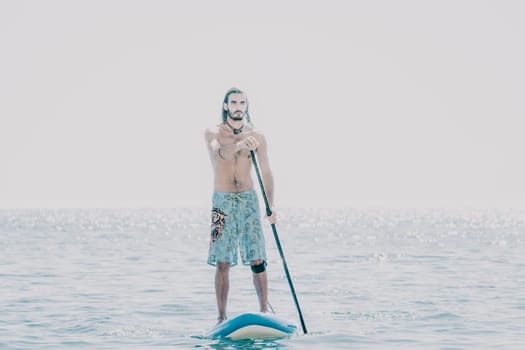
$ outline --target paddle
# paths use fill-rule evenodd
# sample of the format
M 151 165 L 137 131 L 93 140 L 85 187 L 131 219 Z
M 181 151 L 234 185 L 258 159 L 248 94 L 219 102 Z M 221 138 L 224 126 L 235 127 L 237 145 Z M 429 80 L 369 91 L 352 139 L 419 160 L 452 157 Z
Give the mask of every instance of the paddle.
M 307 334 L 307 330 L 297 298 L 293 284 L 291 278 L 287 265 L 285 257 L 282 249 L 278 235 L 275 224 L 271 224 L 272 229 L 273 233 L 280 256 L 282 260 L 285 272 L 292 294 L 299 316 L 301 324 L 304 334 Z M 251 156 L 261 190 L 263 198 L 265 203 L 266 209 L 266 213 L 268 217 L 272 215 L 272 212 L 270 208 L 269 203 L 264 186 L 254 151 L 250 149 Z

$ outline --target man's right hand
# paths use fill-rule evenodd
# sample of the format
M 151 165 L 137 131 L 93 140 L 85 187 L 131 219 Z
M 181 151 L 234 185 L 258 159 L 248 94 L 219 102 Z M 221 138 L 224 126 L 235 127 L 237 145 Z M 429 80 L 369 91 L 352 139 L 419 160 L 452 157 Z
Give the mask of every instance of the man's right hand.
M 259 143 L 257 139 L 253 136 L 248 136 L 243 140 L 238 143 L 239 145 L 242 149 L 253 150 L 255 151 L 259 145 Z

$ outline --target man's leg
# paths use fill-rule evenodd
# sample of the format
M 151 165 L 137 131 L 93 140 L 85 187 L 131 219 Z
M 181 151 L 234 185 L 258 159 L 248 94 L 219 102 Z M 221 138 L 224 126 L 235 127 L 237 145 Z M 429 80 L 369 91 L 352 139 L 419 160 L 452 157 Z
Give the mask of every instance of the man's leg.
M 227 263 L 218 263 L 216 268 L 215 283 L 215 288 L 217 301 L 218 311 L 218 319 L 219 323 L 227 319 L 226 312 L 227 301 L 229 289 L 229 273 L 231 264 Z
M 253 281 L 257 294 L 259 300 L 260 308 L 260 312 L 267 312 L 268 298 L 268 286 L 266 268 L 265 270 L 266 262 L 260 259 L 259 260 L 255 260 L 251 262 L 251 266 L 253 275 Z

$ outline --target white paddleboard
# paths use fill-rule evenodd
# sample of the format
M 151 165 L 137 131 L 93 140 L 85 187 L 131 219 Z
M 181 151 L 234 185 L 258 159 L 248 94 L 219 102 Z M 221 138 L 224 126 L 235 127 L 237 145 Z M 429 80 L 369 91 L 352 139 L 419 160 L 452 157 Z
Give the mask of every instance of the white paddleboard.
M 257 339 L 280 338 L 293 335 L 297 331 L 297 326 L 294 322 L 279 317 L 273 314 L 263 313 L 244 313 L 223 322 L 214 327 L 207 332 L 205 336 L 211 338 L 251 339 Z

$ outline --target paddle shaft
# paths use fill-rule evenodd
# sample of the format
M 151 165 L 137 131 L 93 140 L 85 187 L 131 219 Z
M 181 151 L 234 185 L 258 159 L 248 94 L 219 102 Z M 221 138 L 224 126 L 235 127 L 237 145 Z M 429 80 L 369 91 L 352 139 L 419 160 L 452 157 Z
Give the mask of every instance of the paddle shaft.
M 285 272 L 292 294 L 299 316 L 301 324 L 304 334 L 307 334 L 307 330 L 296 294 L 289 271 L 287 265 L 286 261 L 280 242 L 276 227 L 276 225 L 272 223 L 271 226 L 273 233 L 274 238 L 282 261 Z M 268 217 L 272 215 L 272 213 L 266 193 L 264 185 L 254 151 L 250 149 L 251 156 L 261 190 L 264 201 L 266 208 L 266 213 Z

